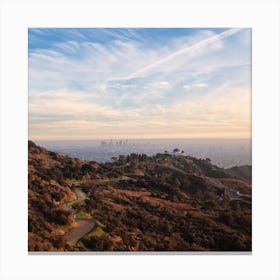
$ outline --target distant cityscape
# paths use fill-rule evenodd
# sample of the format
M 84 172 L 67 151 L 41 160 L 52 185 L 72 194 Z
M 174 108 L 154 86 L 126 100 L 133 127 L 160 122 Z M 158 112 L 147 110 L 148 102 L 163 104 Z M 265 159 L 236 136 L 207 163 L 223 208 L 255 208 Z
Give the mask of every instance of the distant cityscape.
M 102 140 L 100 143 L 100 146 L 104 148 L 105 147 L 111 147 L 109 148 L 117 147 L 132 146 L 136 146 L 136 143 L 134 141 L 124 140 L 113 140 L 111 139 L 107 141 L 106 140 Z
M 38 144 L 50 150 L 66 155 L 84 160 L 95 161 L 103 163 L 105 162 L 112 161 L 112 158 L 133 153 L 152 155 L 159 153 L 173 153 L 174 149 L 178 149 L 182 154 L 202 158 L 210 158 L 213 164 L 226 168 L 234 166 L 247 165 L 251 165 L 251 139 L 171 139 L 148 139 L 144 140 L 110 139 L 103 139 L 105 140 L 79 141 L 37 141 Z

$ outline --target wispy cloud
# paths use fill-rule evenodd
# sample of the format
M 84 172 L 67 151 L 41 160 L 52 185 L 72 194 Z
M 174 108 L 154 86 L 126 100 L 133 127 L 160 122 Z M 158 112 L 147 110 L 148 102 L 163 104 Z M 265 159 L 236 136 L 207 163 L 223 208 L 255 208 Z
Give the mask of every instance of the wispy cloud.
M 198 51 L 199 49 L 207 47 L 210 44 L 212 44 L 227 37 L 231 36 L 236 33 L 240 31 L 242 29 L 235 28 L 237 29 L 231 29 L 227 31 L 221 33 L 217 35 L 214 35 L 210 37 L 200 41 L 190 46 L 185 47 L 178 50 L 164 57 L 163 57 L 156 61 L 140 69 L 128 76 L 119 78 L 120 80 L 124 80 L 131 79 L 143 76 L 146 73 L 153 69 L 160 67 L 164 64 L 178 57 L 179 56 L 189 54 L 187 53 Z
M 109 28 L 101 30 L 106 34 L 113 37 L 114 38 L 123 41 L 131 41 L 135 40 L 138 41 L 142 41 L 144 40 L 138 33 L 134 31 L 134 29 L 127 28 L 117 29 L 112 29 Z
M 97 29 L 57 31 L 36 29 L 32 36 L 54 36 L 55 40 L 45 48 L 31 48 L 29 54 L 29 99 L 30 131 L 31 137 L 44 138 L 68 138 L 76 131 L 83 138 L 99 138 L 105 135 L 120 135 L 131 134 L 132 138 L 138 136 L 152 134 L 164 137 L 168 130 L 168 135 L 187 136 L 199 134 L 198 128 L 206 134 L 221 135 L 250 135 L 250 67 L 251 63 L 250 46 L 250 29 L 231 29 L 218 33 L 214 30 L 193 30 L 189 35 L 185 34 L 162 38 L 161 44 L 154 44 L 154 39 L 147 36 L 149 30 L 139 31 L 135 29 Z M 58 35 L 65 36 L 65 40 L 57 39 Z

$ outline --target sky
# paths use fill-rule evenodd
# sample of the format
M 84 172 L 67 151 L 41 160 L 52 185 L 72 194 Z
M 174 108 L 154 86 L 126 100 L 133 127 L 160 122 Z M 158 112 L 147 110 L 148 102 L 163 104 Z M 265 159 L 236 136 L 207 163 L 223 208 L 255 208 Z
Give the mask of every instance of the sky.
M 29 101 L 29 140 L 67 140 L 177 138 L 251 138 L 251 29 L 225 28 L 30 28 L 28 33 Z

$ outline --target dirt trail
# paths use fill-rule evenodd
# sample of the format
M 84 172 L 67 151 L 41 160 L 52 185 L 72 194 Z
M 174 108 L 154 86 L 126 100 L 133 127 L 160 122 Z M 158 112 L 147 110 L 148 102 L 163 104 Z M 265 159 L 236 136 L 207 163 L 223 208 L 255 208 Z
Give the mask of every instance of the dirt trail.
M 86 199 L 86 194 L 80 189 L 75 189 L 75 194 L 76 192 L 77 199 L 71 202 L 67 203 L 66 203 L 64 207 L 69 210 L 74 214 L 74 219 L 76 223 L 76 226 L 65 235 L 66 238 L 68 242 L 74 245 L 76 244 L 78 240 L 92 230 L 92 229 L 95 225 L 95 221 L 91 219 L 80 219 L 76 218 L 76 210 L 70 207 L 75 203 L 80 202 Z

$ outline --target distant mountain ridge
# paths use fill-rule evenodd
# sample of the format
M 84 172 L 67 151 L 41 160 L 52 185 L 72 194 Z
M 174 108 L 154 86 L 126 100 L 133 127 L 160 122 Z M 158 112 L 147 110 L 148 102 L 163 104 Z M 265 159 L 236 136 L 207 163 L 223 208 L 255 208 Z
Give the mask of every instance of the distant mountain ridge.
M 199 159 L 188 156 L 179 156 L 167 154 L 158 154 L 154 156 L 148 156 L 144 154 L 131 154 L 127 156 L 120 156 L 110 163 L 102 164 L 92 161 L 86 161 L 61 155 L 38 146 L 30 140 L 28 146 L 28 198 L 28 211 L 29 251 L 38 251 L 180 251 L 251 251 L 251 166 L 241 166 L 225 169 L 213 165 L 210 159 Z M 67 236 L 75 234 L 74 228 L 77 232 L 83 221 L 92 220 L 93 228 L 88 232 L 80 231 L 78 241 L 73 243 Z M 78 199 L 79 192 L 83 198 Z

